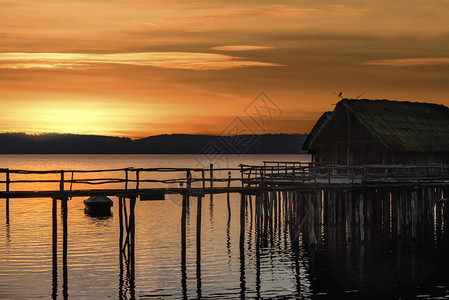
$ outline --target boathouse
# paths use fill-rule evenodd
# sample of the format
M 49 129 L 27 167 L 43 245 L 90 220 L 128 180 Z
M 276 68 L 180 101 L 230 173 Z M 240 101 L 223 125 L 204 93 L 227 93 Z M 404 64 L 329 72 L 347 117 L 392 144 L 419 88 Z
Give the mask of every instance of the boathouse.
M 312 161 L 318 163 L 340 165 L 395 164 L 449 164 L 449 108 L 442 105 L 427 103 L 381 100 L 363 100 L 344 99 L 337 103 L 334 111 L 324 113 L 317 122 L 303 145 L 303 149 L 312 155 Z

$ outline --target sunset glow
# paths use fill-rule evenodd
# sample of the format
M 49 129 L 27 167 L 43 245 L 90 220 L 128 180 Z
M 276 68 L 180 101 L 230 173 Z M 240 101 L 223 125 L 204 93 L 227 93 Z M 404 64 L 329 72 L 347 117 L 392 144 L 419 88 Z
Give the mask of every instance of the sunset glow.
M 333 93 L 343 91 L 343 97 L 353 98 L 361 94 L 367 98 L 434 102 L 449 105 L 449 81 L 448 2 L 440 0 L 430 2 L 412 1 L 405 3 L 382 0 L 374 2 L 349 0 L 337 3 L 329 1 L 270 1 L 266 2 L 242 1 L 102 1 L 41 1 L 1 0 L 0 37 L 0 132 L 64 132 L 115 135 L 135 138 L 164 133 L 197 133 L 220 134 L 237 116 L 256 133 L 307 133 L 322 112 L 332 110 L 339 98 Z M 283 113 L 269 121 L 264 128 L 253 126 L 245 110 L 263 90 Z

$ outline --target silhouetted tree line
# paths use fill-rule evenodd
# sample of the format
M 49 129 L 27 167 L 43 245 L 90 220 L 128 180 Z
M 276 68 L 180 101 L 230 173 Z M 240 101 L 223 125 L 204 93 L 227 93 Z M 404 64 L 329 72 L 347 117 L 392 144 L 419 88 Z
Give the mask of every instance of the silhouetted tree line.
M 22 133 L 2 133 L 0 137 L 0 154 L 196 154 L 220 152 L 218 153 L 275 154 L 289 154 L 304 153 L 301 147 L 307 135 L 295 134 L 275 134 L 253 135 L 243 135 L 227 137 L 206 135 L 198 135 L 176 134 L 152 136 L 134 140 L 127 138 L 93 135 L 61 134 L 53 133 L 34 135 Z

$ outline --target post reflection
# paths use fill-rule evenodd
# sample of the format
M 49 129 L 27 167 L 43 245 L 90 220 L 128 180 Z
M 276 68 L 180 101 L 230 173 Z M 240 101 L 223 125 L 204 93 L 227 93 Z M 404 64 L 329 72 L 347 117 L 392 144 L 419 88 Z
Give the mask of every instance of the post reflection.
M 202 196 L 198 196 L 197 201 L 197 222 L 196 227 L 197 231 L 196 238 L 196 255 L 197 253 L 196 260 L 196 269 L 197 289 L 197 298 L 200 299 L 202 298 L 202 292 L 201 271 L 201 228 L 202 206 Z
M 58 283 L 58 278 L 57 257 L 57 199 L 53 197 L 52 202 L 52 299 L 56 299 L 57 295 Z
M 119 248 L 119 299 L 135 299 L 135 210 L 136 198 L 134 197 L 128 199 L 129 213 L 127 207 L 126 198 L 119 197 L 119 227 L 120 225 Z
M 245 240 L 246 210 L 245 211 L 246 205 L 246 195 L 242 194 L 241 193 L 240 214 L 240 238 L 239 242 L 240 258 L 240 293 L 241 299 L 245 299 L 246 284 L 245 271 Z
M 68 241 L 68 213 L 67 198 L 61 198 L 61 205 L 62 238 L 62 293 L 63 299 L 68 299 L 68 259 L 67 255 Z M 57 215 L 57 199 L 53 197 L 52 202 L 52 295 L 52 299 L 57 299 L 58 293 L 58 253 L 57 248 L 58 241 L 57 222 L 58 224 Z
M 187 281 L 186 260 L 186 230 L 187 208 L 187 195 L 183 195 L 182 207 L 181 224 L 181 279 L 182 293 L 183 299 L 187 299 Z

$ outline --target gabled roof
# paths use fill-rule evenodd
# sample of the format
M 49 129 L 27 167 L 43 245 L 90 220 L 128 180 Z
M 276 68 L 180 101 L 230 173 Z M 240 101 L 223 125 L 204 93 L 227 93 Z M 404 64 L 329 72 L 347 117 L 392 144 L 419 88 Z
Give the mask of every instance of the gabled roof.
M 396 152 L 449 152 L 449 108 L 445 106 L 429 103 L 381 100 L 371 100 L 365 99 L 359 100 L 343 99 L 337 104 L 336 108 L 343 106 L 355 115 L 358 120 L 381 142 L 388 148 Z M 310 141 L 303 147 L 309 147 L 311 142 L 319 133 L 319 131 L 324 130 L 327 122 L 319 124 L 319 120 L 310 134 Z
M 308 150 L 310 145 L 312 141 L 318 133 L 323 127 L 323 126 L 330 118 L 332 114 L 333 113 L 329 111 L 324 113 L 323 113 L 316 123 L 307 137 L 303 144 L 303 150 Z

